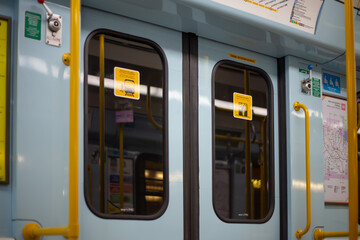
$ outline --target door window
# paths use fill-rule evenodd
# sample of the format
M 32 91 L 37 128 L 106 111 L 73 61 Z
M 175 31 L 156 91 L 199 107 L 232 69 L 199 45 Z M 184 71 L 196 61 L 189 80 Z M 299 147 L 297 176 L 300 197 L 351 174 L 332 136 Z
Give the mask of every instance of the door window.
M 215 67 L 213 73 L 213 144 L 214 148 L 213 161 L 213 203 L 215 211 L 220 219 L 227 222 L 235 222 L 264 221 L 270 218 L 273 206 L 273 134 L 272 87 L 269 76 L 260 69 L 229 61 L 221 61 Z
M 160 216 L 167 206 L 168 182 L 166 148 L 166 112 L 165 108 L 166 90 L 166 62 L 164 54 L 158 45 L 148 40 L 112 32 L 96 31 L 88 37 L 85 48 L 85 158 L 85 193 L 87 204 L 94 213 L 104 218 L 122 218 L 153 219 Z

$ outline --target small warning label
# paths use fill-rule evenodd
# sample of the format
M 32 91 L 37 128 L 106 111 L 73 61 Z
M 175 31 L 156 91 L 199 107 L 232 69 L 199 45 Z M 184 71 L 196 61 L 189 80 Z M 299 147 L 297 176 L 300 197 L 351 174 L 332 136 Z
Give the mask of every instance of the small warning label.
M 237 118 L 248 120 L 252 120 L 252 96 L 238 93 L 234 92 L 233 95 L 233 115 L 236 119 Z
M 137 71 L 123 68 L 115 67 L 114 70 L 114 95 L 120 97 L 133 99 L 138 100 L 140 99 L 140 73 Z

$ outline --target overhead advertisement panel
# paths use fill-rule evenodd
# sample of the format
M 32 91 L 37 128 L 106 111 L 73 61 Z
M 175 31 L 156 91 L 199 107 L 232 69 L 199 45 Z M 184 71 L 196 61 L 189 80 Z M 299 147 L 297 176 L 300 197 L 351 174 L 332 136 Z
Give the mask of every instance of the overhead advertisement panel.
M 253 14 L 257 16 L 277 22 L 308 33 L 315 34 L 316 25 L 320 10 L 324 0 L 212 0 L 212 1 L 246 12 Z

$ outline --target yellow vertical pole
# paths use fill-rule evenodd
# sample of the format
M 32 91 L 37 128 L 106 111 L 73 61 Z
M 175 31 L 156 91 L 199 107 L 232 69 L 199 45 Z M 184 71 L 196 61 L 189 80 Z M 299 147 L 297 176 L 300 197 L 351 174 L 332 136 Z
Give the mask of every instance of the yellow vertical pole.
M 354 31 L 353 8 L 353 0 L 344 0 L 345 16 L 346 56 L 346 65 L 347 87 L 347 102 L 348 110 L 347 108 L 348 126 L 348 161 L 349 195 L 349 239 L 353 240 L 357 239 L 358 227 L 358 187 L 357 144 L 357 139 L 356 98 L 356 84 L 355 80 L 356 76 L 355 63 Z
M 267 208 L 267 199 L 266 195 L 267 181 L 267 172 L 266 174 L 267 166 L 267 161 L 266 157 L 267 153 L 266 136 L 266 125 L 267 119 L 265 116 L 261 124 L 261 138 L 262 146 L 260 158 L 261 165 L 260 168 L 261 192 L 260 191 L 261 207 L 261 218 L 264 218 L 266 214 Z
M 70 32 L 71 36 L 70 49 L 71 56 L 70 67 L 70 91 L 69 122 L 69 232 L 68 239 L 73 240 L 78 239 L 79 234 L 78 211 L 78 188 L 79 184 L 78 173 L 78 169 L 79 129 L 79 79 L 79 64 L 80 56 L 79 58 L 80 48 L 79 49 L 80 41 L 80 0 L 71 0 L 71 27 Z
M 123 183 L 124 177 L 124 161 L 123 142 L 123 130 L 124 128 L 123 123 L 120 123 L 119 132 L 119 155 L 120 164 L 119 168 L 120 182 L 120 209 L 123 209 L 124 207 L 124 181 Z
M 249 219 L 252 219 L 252 206 L 251 201 L 252 197 L 251 190 L 251 167 L 250 163 L 251 159 L 250 146 L 251 145 L 250 140 L 250 123 L 249 121 L 245 121 L 245 168 L 246 188 L 246 210 Z M 244 93 L 248 95 L 249 93 L 249 72 L 246 70 L 244 70 Z
M 105 171 L 105 97 L 104 86 L 105 74 L 104 67 L 105 63 L 104 48 L 104 34 L 100 34 L 99 39 L 99 68 L 100 76 L 99 99 L 99 143 L 100 153 L 99 157 L 100 181 L 100 210 L 103 214 L 105 211 L 105 181 L 104 177 Z
M 359 130 L 360 128 L 360 103 L 358 103 L 357 106 L 357 114 L 358 112 L 357 119 L 357 130 Z
M 93 171 L 90 165 L 87 166 L 89 177 L 89 190 L 90 204 L 93 204 Z

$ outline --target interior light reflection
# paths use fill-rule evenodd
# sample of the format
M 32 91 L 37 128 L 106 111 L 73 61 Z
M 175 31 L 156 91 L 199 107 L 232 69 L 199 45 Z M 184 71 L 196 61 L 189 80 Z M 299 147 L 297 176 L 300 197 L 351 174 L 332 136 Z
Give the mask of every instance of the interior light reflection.
M 298 189 L 305 190 L 306 188 L 306 182 L 301 180 L 294 180 L 296 179 L 292 180 L 292 187 Z M 324 191 L 323 184 L 321 183 L 317 183 L 311 182 L 310 184 L 311 190 L 318 192 L 322 192 Z
M 163 180 L 163 173 L 162 171 L 146 170 L 145 171 L 145 176 L 146 178 L 150 178 L 159 180 Z
M 319 117 L 321 116 L 319 112 L 320 111 L 315 111 L 315 110 L 308 109 L 309 115 L 309 117 Z M 300 118 L 305 118 L 305 115 L 303 111 L 302 110 L 300 111 L 295 111 L 293 108 L 292 114 Z
M 233 104 L 234 103 L 221 100 L 215 99 L 215 106 L 221 108 L 222 108 L 233 111 Z M 253 111 L 255 115 L 266 116 L 267 116 L 267 109 L 265 108 L 253 106 Z
M 163 89 L 161 88 L 154 87 L 150 87 L 150 93 L 152 97 L 155 97 L 162 98 L 163 93 Z M 98 76 L 90 75 L 88 75 L 88 84 L 94 86 L 99 86 L 100 83 L 99 78 Z M 105 78 L 104 87 L 110 89 L 114 89 L 114 81 L 113 79 Z M 146 95 L 147 93 L 147 85 L 140 85 L 140 94 L 142 95 Z
M 147 195 L 146 194 L 145 199 L 147 202 L 160 202 L 162 201 L 162 197 L 161 196 L 157 196 Z

